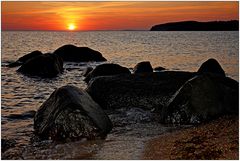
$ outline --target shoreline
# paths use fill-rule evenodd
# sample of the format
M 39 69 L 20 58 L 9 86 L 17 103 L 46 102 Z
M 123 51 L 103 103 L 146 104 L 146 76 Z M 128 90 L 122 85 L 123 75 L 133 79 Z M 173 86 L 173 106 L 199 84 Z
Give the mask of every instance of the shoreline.
M 186 160 L 213 159 L 222 159 L 239 160 L 239 154 L 239 121 L 238 117 L 228 116 L 224 116 L 208 123 L 197 126 L 192 127 L 161 135 L 156 138 L 149 141 L 145 144 L 145 149 L 143 155 L 141 159 L 154 160 L 177 160 L 182 159 Z

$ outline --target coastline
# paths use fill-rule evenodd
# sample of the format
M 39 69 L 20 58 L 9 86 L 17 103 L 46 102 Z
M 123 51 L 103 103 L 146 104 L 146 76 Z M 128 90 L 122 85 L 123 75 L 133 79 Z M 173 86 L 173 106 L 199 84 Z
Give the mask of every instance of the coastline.
M 239 141 L 238 143 L 239 135 L 239 122 L 238 117 L 229 116 L 225 116 L 208 123 L 173 132 L 161 135 L 156 138 L 151 140 L 146 143 L 145 148 L 142 159 L 153 160 L 170 160 L 177 159 L 177 160 L 188 159 L 186 160 L 192 159 L 196 160 L 203 159 L 215 159 L 222 159 L 239 160 Z

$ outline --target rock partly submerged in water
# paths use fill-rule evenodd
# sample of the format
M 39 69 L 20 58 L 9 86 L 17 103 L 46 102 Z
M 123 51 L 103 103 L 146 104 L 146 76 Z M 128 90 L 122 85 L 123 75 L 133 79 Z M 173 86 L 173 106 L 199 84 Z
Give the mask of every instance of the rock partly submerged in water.
M 195 75 L 195 73 L 187 72 L 169 71 L 164 72 L 157 72 L 142 74 L 135 74 L 121 75 L 104 77 L 98 77 L 91 81 L 87 87 L 87 91 L 92 97 L 102 108 L 109 109 L 113 109 L 125 107 L 137 107 L 147 109 L 151 109 L 155 108 L 159 110 L 164 106 L 171 97 L 184 83 Z
M 212 58 L 210 59 L 209 59 L 201 65 L 197 72 L 200 74 L 206 73 L 210 73 L 219 74 L 217 75 L 225 76 L 225 73 L 221 66 L 218 62 L 218 61 Z
M 37 76 L 45 78 L 49 78 L 54 77 L 63 72 L 63 63 L 62 59 L 58 56 L 53 54 L 42 54 L 31 59 L 22 65 L 17 71 L 23 74 L 30 76 Z
M 97 137 L 104 137 L 110 132 L 112 128 L 112 124 L 109 118 L 97 103 L 95 103 L 89 95 L 84 91 L 76 87 L 67 85 L 69 86 L 64 86 L 54 91 L 48 99 L 48 100 L 44 102 L 38 110 L 35 116 L 34 121 L 34 125 L 35 133 L 42 138 L 50 138 L 54 140 L 79 139 L 82 138 L 93 139 Z
M 17 119 L 22 120 L 32 118 L 35 116 L 36 111 L 32 110 L 28 111 L 27 111 L 20 114 L 11 114 L 5 117 L 9 119 L 15 119 L 13 120 Z
M 82 74 L 85 78 L 93 69 L 92 67 L 88 67 L 84 69 L 82 73 Z
M 159 71 L 166 70 L 166 68 L 159 66 L 154 68 L 155 71 Z
M 92 79 L 99 76 L 107 76 L 123 74 L 131 74 L 131 73 L 128 68 L 120 66 L 121 65 L 116 64 L 106 63 L 107 64 L 103 64 L 99 65 L 89 73 L 85 79 L 86 82 L 88 82 Z
M 153 69 L 149 61 L 144 61 L 139 63 L 134 67 L 133 72 L 134 74 L 139 73 L 149 73 L 153 72 Z
M 71 62 L 82 62 L 97 61 L 95 62 L 102 61 L 106 61 L 106 60 L 102 55 L 101 53 L 90 48 L 86 47 L 79 47 L 72 45 L 68 44 L 70 45 L 65 45 L 55 50 L 54 53 L 55 54 L 59 56 L 64 60 L 62 61 Z
M 238 104 L 239 98 L 238 89 L 239 83 L 236 81 L 227 77 L 223 77 L 218 75 L 212 74 L 203 74 L 205 75 L 200 75 L 193 78 L 186 82 L 174 95 L 170 100 L 168 105 L 163 108 L 161 115 L 162 122 L 167 123 L 186 124 L 190 124 L 199 123 L 211 120 L 223 115 L 232 114 L 238 115 Z
M 9 64 L 8 67 L 15 67 L 19 66 L 23 64 L 29 60 L 37 56 L 42 55 L 42 52 L 37 50 L 35 51 L 34 51 L 21 57 L 15 62 Z

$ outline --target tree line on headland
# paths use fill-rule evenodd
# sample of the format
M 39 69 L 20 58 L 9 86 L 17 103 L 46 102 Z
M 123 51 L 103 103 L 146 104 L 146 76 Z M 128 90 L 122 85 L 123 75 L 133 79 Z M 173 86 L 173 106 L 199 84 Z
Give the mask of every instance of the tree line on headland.
M 150 31 L 238 31 L 239 29 L 239 21 L 237 20 L 233 20 L 229 21 L 211 21 L 207 22 L 189 21 L 173 22 L 161 24 L 155 25 L 151 27 Z

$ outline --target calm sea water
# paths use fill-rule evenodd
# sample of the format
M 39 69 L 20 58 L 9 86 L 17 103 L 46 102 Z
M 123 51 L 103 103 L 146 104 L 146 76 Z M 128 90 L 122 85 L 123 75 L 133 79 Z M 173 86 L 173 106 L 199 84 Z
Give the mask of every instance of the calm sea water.
M 81 75 L 83 69 L 89 66 L 95 66 L 99 63 L 68 63 L 64 64 L 65 72 L 54 79 L 49 79 L 29 78 L 17 73 L 15 68 L 8 68 L 4 66 L 10 61 L 13 61 L 27 53 L 35 50 L 39 50 L 43 52 L 52 52 L 59 47 L 66 44 L 73 44 L 79 46 L 87 46 L 93 49 L 100 51 L 109 62 L 117 63 L 130 68 L 140 61 L 150 61 L 153 67 L 160 66 L 164 67 L 170 70 L 175 70 L 196 71 L 204 61 L 210 58 L 214 58 L 218 60 L 229 77 L 238 80 L 239 58 L 239 45 L 238 32 L 160 32 L 138 31 L 110 31 L 102 32 L 96 32 L 2 32 L 2 46 L 1 51 L 2 61 L 1 76 L 2 80 L 1 99 L 1 131 L 2 138 L 12 138 L 16 140 L 17 146 L 23 149 L 22 158 L 27 159 L 79 159 L 83 158 L 104 159 L 137 159 L 141 158 L 141 153 L 144 147 L 144 143 L 149 139 L 170 130 L 175 129 L 171 127 L 165 127 L 151 120 L 152 117 L 150 112 L 142 110 L 136 107 L 129 111 L 122 109 L 109 115 L 116 126 L 104 141 L 82 141 L 55 145 L 50 142 L 35 144 L 30 144 L 30 139 L 33 133 L 33 119 L 11 119 L 7 117 L 11 114 L 19 114 L 31 110 L 37 110 L 55 89 L 67 84 L 71 84 L 84 89 L 86 86 Z

